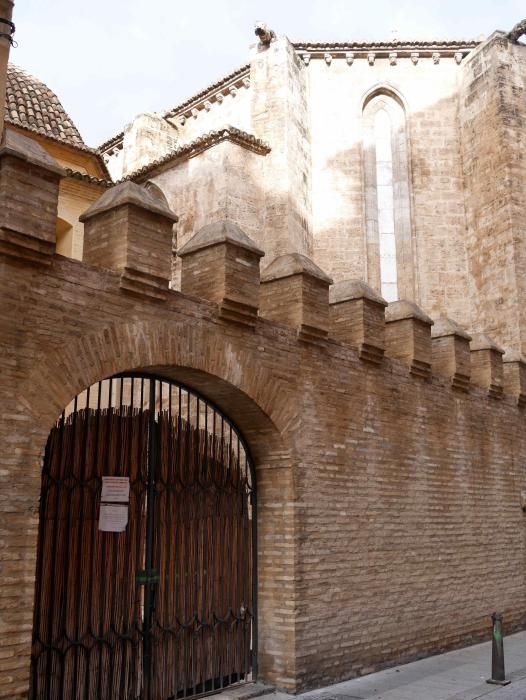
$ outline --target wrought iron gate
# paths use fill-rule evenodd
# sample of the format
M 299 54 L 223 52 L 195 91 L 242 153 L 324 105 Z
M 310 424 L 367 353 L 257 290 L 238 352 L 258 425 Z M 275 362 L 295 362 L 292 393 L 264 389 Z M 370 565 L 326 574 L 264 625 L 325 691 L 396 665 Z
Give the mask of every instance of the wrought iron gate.
M 76 397 L 49 434 L 42 476 L 32 653 L 31 700 L 172 700 L 215 692 L 229 685 L 253 680 L 256 669 L 255 548 L 256 534 L 254 470 L 243 437 L 227 417 L 203 397 L 183 385 L 150 376 L 128 375 L 104 380 Z M 106 513 L 126 514 L 127 524 L 120 533 L 100 530 L 102 478 L 108 476 L 129 478 L 129 503 L 110 505 Z

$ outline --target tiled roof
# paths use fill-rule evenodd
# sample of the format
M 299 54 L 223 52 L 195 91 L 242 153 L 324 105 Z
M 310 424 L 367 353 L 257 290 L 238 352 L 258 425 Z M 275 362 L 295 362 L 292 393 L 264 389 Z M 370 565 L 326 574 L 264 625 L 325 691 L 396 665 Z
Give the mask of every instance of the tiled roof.
M 115 183 L 110 179 L 106 179 L 100 178 L 93 176 L 74 170 L 70 168 L 65 168 L 66 175 L 71 178 L 97 185 L 108 188 L 113 186 Z
M 6 101 L 6 121 L 12 124 L 82 149 L 87 149 L 75 125 L 64 109 L 57 96 L 43 83 L 15 65 L 9 63 L 7 74 Z

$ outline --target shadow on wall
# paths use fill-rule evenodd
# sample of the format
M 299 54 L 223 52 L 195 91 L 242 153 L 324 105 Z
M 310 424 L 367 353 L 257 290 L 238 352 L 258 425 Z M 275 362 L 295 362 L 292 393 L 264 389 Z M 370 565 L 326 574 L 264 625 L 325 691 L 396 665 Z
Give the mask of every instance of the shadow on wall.
M 56 252 L 61 255 L 69 257 L 73 257 L 73 226 L 67 221 L 59 217 L 58 216 L 56 226 Z
M 503 193 L 494 178 L 487 178 L 482 163 L 478 158 L 473 143 L 477 126 L 473 115 L 458 110 L 458 97 L 453 95 L 407 115 L 407 166 L 409 186 L 410 221 L 409 227 L 411 255 L 403 254 L 406 243 L 396 234 L 396 255 L 399 286 L 406 291 L 403 296 L 414 301 L 433 317 L 447 315 L 475 332 L 489 332 L 503 345 L 517 345 L 518 341 L 514 334 L 519 321 L 516 315 L 517 289 L 503 286 L 509 276 L 511 231 L 503 231 L 500 243 L 484 237 L 488 227 L 487 213 L 497 205 Z M 371 190 L 376 198 L 378 182 L 373 181 L 367 193 L 367 129 L 364 123 L 362 132 L 349 147 L 333 154 L 313 169 L 314 260 L 337 281 L 349 278 L 363 279 L 379 292 L 378 220 L 371 222 L 367 219 L 371 210 Z M 395 180 L 393 190 L 395 216 L 401 204 L 398 198 L 400 190 Z M 371 258 L 378 271 L 375 279 L 371 272 Z

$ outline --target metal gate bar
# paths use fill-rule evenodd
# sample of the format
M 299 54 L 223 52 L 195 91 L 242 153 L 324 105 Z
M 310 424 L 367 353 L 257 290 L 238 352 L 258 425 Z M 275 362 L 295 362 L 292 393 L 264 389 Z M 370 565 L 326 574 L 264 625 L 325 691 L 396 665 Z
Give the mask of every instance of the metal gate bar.
M 64 412 L 50 434 L 43 466 L 37 563 L 30 699 L 35 700 L 172 700 L 214 693 L 229 685 L 253 680 L 256 673 L 257 626 L 256 605 L 256 499 L 254 471 L 247 446 L 236 427 L 215 405 L 185 385 L 149 375 L 129 374 L 106 379 L 77 396 Z M 99 532 L 97 523 L 103 474 L 130 477 L 129 523 L 124 533 Z

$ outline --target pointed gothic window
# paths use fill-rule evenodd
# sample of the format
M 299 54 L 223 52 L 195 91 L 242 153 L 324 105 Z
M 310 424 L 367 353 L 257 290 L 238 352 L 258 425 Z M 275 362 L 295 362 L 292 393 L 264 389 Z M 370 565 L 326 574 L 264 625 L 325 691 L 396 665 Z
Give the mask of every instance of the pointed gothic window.
M 372 95 L 367 101 L 363 109 L 364 129 L 364 156 L 365 202 L 367 249 L 367 271 L 369 284 L 380 291 L 383 297 L 390 302 L 403 298 L 414 299 L 413 281 L 414 277 L 412 253 L 406 126 L 404 109 L 395 96 L 385 92 L 381 92 Z

